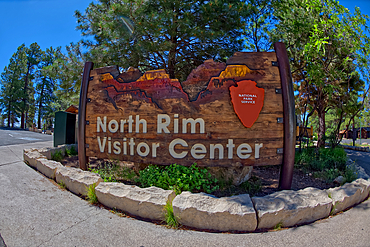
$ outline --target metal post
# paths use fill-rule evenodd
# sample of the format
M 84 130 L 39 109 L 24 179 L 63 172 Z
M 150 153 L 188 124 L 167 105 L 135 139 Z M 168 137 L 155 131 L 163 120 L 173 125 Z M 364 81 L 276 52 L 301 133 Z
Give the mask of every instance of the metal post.
M 291 189 L 293 174 L 294 163 L 295 153 L 296 131 L 296 126 L 295 105 L 293 88 L 292 79 L 286 48 L 284 43 L 278 42 L 274 44 L 274 48 L 276 53 L 279 69 L 282 86 L 283 105 L 284 113 L 284 148 L 283 165 L 281 169 L 279 187 L 284 190 L 287 189 Z
M 79 103 L 78 120 L 78 153 L 80 169 L 85 170 L 87 170 L 87 161 L 85 145 L 85 135 L 86 113 L 87 93 L 89 82 L 90 76 L 90 72 L 93 68 L 94 63 L 90 62 L 86 62 L 84 68 L 81 86 Z

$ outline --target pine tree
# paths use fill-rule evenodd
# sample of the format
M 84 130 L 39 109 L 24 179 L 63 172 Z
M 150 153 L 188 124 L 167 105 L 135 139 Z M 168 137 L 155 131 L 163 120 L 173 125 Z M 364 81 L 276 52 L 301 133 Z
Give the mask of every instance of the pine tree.
M 242 36 L 245 23 L 245 19 L 248 14 L 247 4 L 241 0 L 149 0 L 100 0 L 99 3 L 91 3 L 84 14 L 76 11 L 78 25 L 77 29 L 81 30 L 83 36 L 92 37 L 94 41 L 88 40 L 83 43 L 90 49 L 89 58 L 98 66 L 118 65 L 124 68 L 131 66 L 138 67 L 143 70 L 164 68 L 171 77 L 183 80 L 190 74 L 191 70 L 201 64 L 207 59 L 222 60 L 243 49 L 243 43 Z
M 17 117 L 21 114 L 21 101 L 23 97 L 22 91 L 25 72 L 26 74 L 27 61 L 26 48 L 24 44 L 20 45 L 10 59 L 9 64 L 4 70 L 1 75 L 1 84 L 0 105 L 4 112 L 7 118 L 7 126 L 10 127 L 10 126 L 14 127 L 14 123 L 17 121 Z
M 39 129 L 42 129 L 41 120 L 46 117 L 45 114 L 50 109 L 51 103 L 55 101 L 55 94 L 54 92 L 56 88 L 56 78 L 51 77 L 48 73 L 47 68 L 53 65 L 54 62 L 61 57 L 61 46 L 56 49 L 51 47 L 46 49 L 46 50 L 43 54 L 40 65 L 40 69 L 37 73 L 36 88 L 36 92 L 37 98 L 36 96 L 37 114 L 38 118 L 37 119 L 37 125 Z
M 23 96 L 22 95 L 21 114 L 21 128 L 25 128 L 25 124 L 28 120 L 28 116 L 30 105 L 30 103 L 33 99 L 32 95 L 34 94 L 33 83 L 33 81 L 32 81 L 35 77 L 35 72 L 37 68 L 37 67 L 41 61 L 42 55 L 43 53 L 39 46 L 36 42 L 31 44 L 29 48 L 26 47 L 25 50 L 27 57 L 27 62 L 26 72 L 24 76 L 24 82 L 22 90 Z

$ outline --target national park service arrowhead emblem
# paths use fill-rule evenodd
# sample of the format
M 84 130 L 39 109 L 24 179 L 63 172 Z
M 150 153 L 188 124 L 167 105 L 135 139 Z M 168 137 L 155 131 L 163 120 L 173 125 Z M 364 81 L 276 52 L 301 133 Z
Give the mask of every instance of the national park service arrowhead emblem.
M 262 109 L 264 100 L 264 94 L 265 92 L 263 88 L 258 88 L 255 81 L 247 80 L 243 80 L 238 82 L 237 81 L 237 86 L 232 86 L 229 88 L 230 92 L 231 100 L 235 112 L 243 125 L 248 128 L 252 127 L 254 123 L 257 119 Z

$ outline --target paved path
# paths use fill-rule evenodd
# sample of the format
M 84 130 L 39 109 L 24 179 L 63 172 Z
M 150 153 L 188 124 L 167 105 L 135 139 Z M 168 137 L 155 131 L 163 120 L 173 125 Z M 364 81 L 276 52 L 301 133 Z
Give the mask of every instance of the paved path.
M 297 246 L 370 246 L 370 199 L 363 203 L 337 216 L 319 221 L 309 225 L 272 232 L 241 234 L 230 234 L 175 230 L 131 218 L 122 218 L 106 210 L 90 205 L 85 201 L 67 191 L 59 189 L 54 183 L 23 163 L 22 154 L 22 149 L 33 147 L 37 148 L 51 146 L 52 141 L 0 147 L 0 234 L 8 247 L 17 246 L 106 246 L 200 246 Z

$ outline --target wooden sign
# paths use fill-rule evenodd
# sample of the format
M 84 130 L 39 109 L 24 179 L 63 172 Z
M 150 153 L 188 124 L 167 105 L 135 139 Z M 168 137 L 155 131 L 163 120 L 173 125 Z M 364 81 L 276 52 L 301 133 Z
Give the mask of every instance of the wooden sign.
M 117 66 L 93 69 L 91 63 L 85 65 L 84 75 L 80 101 L 79 126 L 80 133 L 79 146 L 80 164 L 86 162 L 86 156 L 131 161 L 142 163 L 168 165 L 175 163 L 186 165 L 196 163 L 201 166 L 266 165 L 278 165 L 283 163 L 284 143 L 284 104 L 281 79 L 276 52 L 252 53 L 237 52 L 226 63 L 217 63 L 211 60 L 206 61 L 189 75 L 186 81 L 181 83 L 176 79 L 171 79 L 165 70 L 146 71 L 143 75 L 136 68 L 120 73 Z

